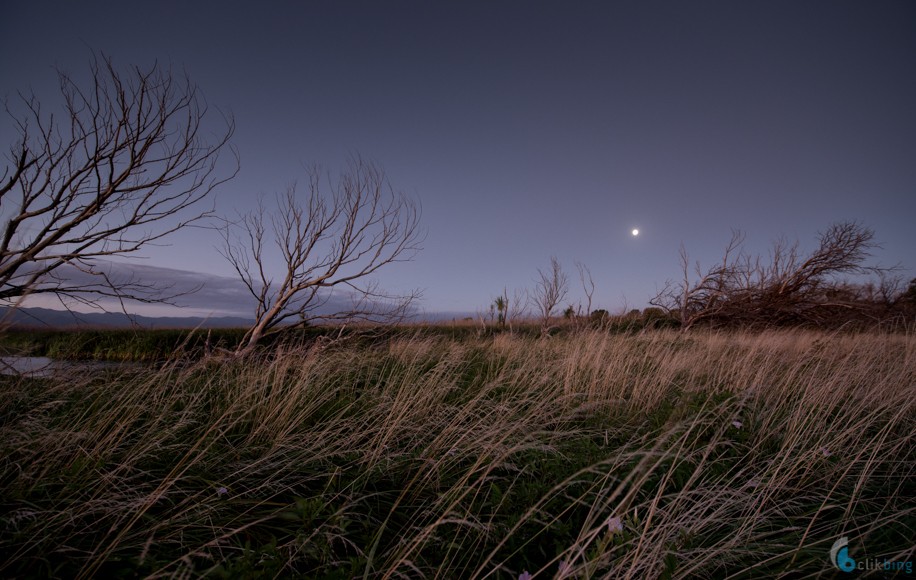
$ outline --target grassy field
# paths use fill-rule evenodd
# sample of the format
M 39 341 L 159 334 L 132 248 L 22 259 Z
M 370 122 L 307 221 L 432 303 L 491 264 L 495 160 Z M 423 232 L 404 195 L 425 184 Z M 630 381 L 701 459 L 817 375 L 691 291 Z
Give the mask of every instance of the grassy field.
M 177 359 L 198 358 L 204 355 L 205 343 L 209 340 L 212 347 L 234 349 L 243 340 L 246 328 L 195 329 L 125 329 L 99 328 L 63 329 L 0 327 L 0 355 L 17 355 L 38 356 L 72 361 L 145 362 L 160 362 Z M 460 321 L 456 322 L 404 324 L 393 329 L 458 340 L 503 332 L 494 324 L 482 325 L 477 321 Z M 340 327 L 309 326 L 266 337 L 262 342 L 267 349 L 271 348 L 278 342 L 311 342 L 320 337 L 335 338 L 342 333 L 348 337 L 365 336 L 367 327 L 358 325 L 349 325 L 341 331 Z M 600 326 L 602 330 L 611 333 L 629 333 L 672 326 L 672 319 L 660 319 L 656 316 L 643 317 L 626 315 L 607 318 Z M 512 332 L 517 335 L 537 338 L 542 333 L 539 323 L 513 324 Z M 565 320 L 551 331 L 562 334 L 575 330 L 576 326 Z M 379 336 L 379 328 L 371 328 L 371 335 Z M 391 333 L 391 326 L 380 330 L 386 335 Z
M 205 343 L 209 334 L 212 345 L 225 347 L 236 345 L 245 333 L 245 329 L 219 329 L 211 330 L 157 329 L 153 330 L 117 329 L 50 330 L 42 329 L 8 329 L 0 333 L 0 354 L 9 354 L 48 357 L 63 360 L 128 362 L 152 362 L 168 360 L 178 357 L 199 357 L 203 355 Z
M 543 339 L 509 334 L 455 337 L 418 332 L 389 339 L 275 350 L 257 360 L 168 364 L 153 370 L 108 371 L 57 379 L 0 378 L 0 577 L 264 576 L 418 578 L 618 577 L 622 578 L 833 577 L 828 553 L 835 540 L 846 535 L 853 559 L 916 561 L 916 335 L 832 334 L 798 331 L 705 334 L 656 331 L 635 334 L 573 333 Z

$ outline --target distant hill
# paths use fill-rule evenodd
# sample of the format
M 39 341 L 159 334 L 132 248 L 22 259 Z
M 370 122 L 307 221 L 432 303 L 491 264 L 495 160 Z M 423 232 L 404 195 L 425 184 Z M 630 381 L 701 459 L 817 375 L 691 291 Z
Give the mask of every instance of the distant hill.
M 15 308 L 0 307 L 0 323 L 21 328 L 127 328 L 131 327 L 154 328 L 233 328 L 250 326 L 252 320 L 240 317 L 164 317 L 128 316 L 123 313 L 106 312 L 88 313 L 79 313 L 43 308 Z

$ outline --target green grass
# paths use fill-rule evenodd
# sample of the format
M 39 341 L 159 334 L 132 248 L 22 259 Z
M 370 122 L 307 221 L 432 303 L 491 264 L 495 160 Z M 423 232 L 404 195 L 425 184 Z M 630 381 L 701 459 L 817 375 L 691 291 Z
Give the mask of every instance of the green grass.
M 208 336 L 211 346 L 234 350 L 243 339 L 246 329 L 115 329 L 93 328 L 69 329 L 41 329 L 12 327 L 0 330 L 0 355 L 17 355 L 38 356 L 73 361 L 158 362 L 179 359 L 198 359 L 203 356 Z M 262 348 L 270 349 L 281 343 L 308 343 L 322 336 L 332 338 L 341 333 L 351 338 L 389 336 L 395 333 L 411 332 L 458 341 L 494 336 L 506 332 L 491 321 L 485 325 L 473 320 L 439 324 L 419 323 L 397 327 L 371 328 L 356 326 L 344 328 L 314 326 L 291 330 L 266 337 L 262 342 Z M 672 320 L 667 318 L 627 316 L 608 316 L 600 326 L 601 330 L 614 334 L 627 334 L 649 329 L 672 327 Z M 542 332 L 540 324 L 527 322 L 513 324 L 511 330 L 516 337 L 538 338 Z M 564 320 L 552 330 L 552 334 L 566 334 L 578 332 L 584 325 L 597 330 L 597 323 L 576 322 Z
M 685 335 L 664 330 L 642 334 L 570 333 L 545 339 L 507 334 L 456 337 L 419 331 L 409 336 L 274 350 L 254 360 L 168 364 L 155 370 L 112 371 L 57 379 L 0 378 L 0 575 L 30 577 L 239 576 L 516 578 L 525 570 L 539 577 L 814 577 L 831 574 L 827 556 L 834 539 L 848 535 L 852 558 L 916 559 L 916 336 L 871 334 L 847 335 L 792 331 Z
M 245 333 L 245 329 L 200 329 L 196 330 L 178 329 L 110 329 L 44 330 L 10 329 L 0 333 L 0 353 L 49 357 L 62 360 L 143 362 L 165 361 L 180 358 L 202 358 L 204 351 L 204 346 L 208 336 L 213 347 L 233 348 L 239 344 Z M 308 340 L 332 331 L 316 328 L 297 330 L 292 339 Z

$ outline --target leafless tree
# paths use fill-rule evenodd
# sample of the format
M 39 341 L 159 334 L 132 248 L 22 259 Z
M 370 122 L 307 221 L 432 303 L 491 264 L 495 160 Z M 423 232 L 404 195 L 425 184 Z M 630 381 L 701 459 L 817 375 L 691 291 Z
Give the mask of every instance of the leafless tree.
M 587 327 L 591 324 L 591 317 L 595 285 L 591 271 L 586 265 L 576 260 L 575 264 L 579 275 L 579 279 L 585 299 L 584 305 L 581 300 L 577 306 L 574 318 L 577 329 L 581 329 Z
M 419 249 L 422 233 L 419 225 L 420 211 L 417 203 L 392 189 L 383 172 L 373 164 L 355 158 L 335 182 L 328 178 L 317 168 L 310 171 L 307 195 L 300 201 L 294 186 L 276 198 L 276 206 L 269 211 L 262 202 L 257 211 L 241 216 L 237 222 L 227 222 L 222 230 L 224 239 L 223 254 L 237 272 L 256 302 L 255 322 L 235 354 L 246 355 L 266 336 L 282 329 L 306 325 L 312 322 L 367 320 L 377 322 L 394 320 L 406 314 L 419 293 L 392 295 L 382 291 L 370 280 L 378 270 L 391 264 L 410 260 Z M 332 292 L 337 287 L 345 288 L 348 305 L 330 312 Z M 282 274 L 276 280 L 270 273 L 270 261 L 275 255 L 281 260 Z
M 542 334 L 547 334 L 550 329 L 550 321 L 556 308 L 566 297 L 568 290 L 568 278 L 556 256 L 550 258 L 550 267 L 546 272 L 538 268 L 538 277 L 531 297 L 534 307 L 540 318 L 542 327 Z
M 29 294 L 53 294 L 66 304 L 71 301 L 94 302 L 101 296 L 148 301 L 168 301 L 168 288 L 136 279 L 115 278 L 104 268 L 104 258 L 131 254 L 211 215 L 211 210 L 200 207 L 211 192 L 237 172 L 237 156 L 232 172 L 217 172 L 219 155 L 228 149 L 235 123 L 222 115 L 213 128 L 206 121 L 213 116 L 192 82 L 156 65 L 119 71 L 108 57 L 92 57 L 89 82 L 83 85 L 63 72 L 58 72 L 63 108 L 55 114 L 43 108 L 37 97 L 20 93 L 14 103 L 5 106 L 16 132 L 0 181 L 0 216 L 3 226 L 0 241 L 0 299 L 14 302 Z
M 740 259 L 736 257 L 745 236 L 739 231 L 733 230 L 731 239 L 724 250 L 722 262 L 710 268 L 704 273 L 698 261 L 692 268 L 686 248 L 682 244 L 679 252 L 681 267 L 681 279 L 678 283 L 668 281 L 664 287 L 649 303 L 661 307 L 679 318 L 682 328 L 686 330 L 699 321 L 715 316 L 724 307 L 726 295 L 736 279 L 740 277 Z M 697 280 L 691 280 L 692 269 Z
M 526 319 L 529 315 L 530 295 L 528 289 L 522 288 L 513 290 L 513 296 L 508 307 L 508 311 L 507 318 L 511 332 L 513 322 L 520 322 Z
M 528 312 L 529 294 L 526 289 L 515 289 L 510 297 L 506 288 L 504 288 L 502 297 L 505 302 L 505 325 L 511 333 L 515 330 L 515 325 L 526 317 Z
M 586 301 L 584 312 L 581 312 L 581 306 L 579 315 L 589 316 L 592 310 L 592 306 L 595 289 L 595 285 L 591 271 L 585 264 L 577 261 L 575 264 L 578 270 L 580 282 L 582 286 Z
M 790 244 L 784 240 L 774 242 L 768 260 L 742 252 L 743 235 L 735 230 L 720 263 L 704 272 L 697 263 L 695 270 L 696 278 L 691 280 L 689 262 L 685 248 L 681 248 L 682 282 L 670 283 L 649 302 L 678 316 L 684 330 L 702 321 L 714 325 L 770 325 L 803 324 L 822 326 L 841 320 L 865 316 L 874 311 L 875 300 L 863 298 L 862 288 L 852 291 L 853 285 L 841 277 L 851 275 L 875 274 L 882 275 L 893 269 L 865 265 L 865 261 L 876 246 L 873 231 L 855 222 L 841 222 L 833 225 L 819 235 L 817 248 L 806 257 L 800 253 L 798 243 Z M 884 281 L 884 293 L 894 292 Z

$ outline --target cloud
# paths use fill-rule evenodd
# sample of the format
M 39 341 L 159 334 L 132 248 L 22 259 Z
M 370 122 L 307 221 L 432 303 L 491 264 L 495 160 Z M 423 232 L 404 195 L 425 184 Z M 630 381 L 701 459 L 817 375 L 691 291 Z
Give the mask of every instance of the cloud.
M 97 268 L 115 283 L 131 281 L 167 289 L 164 294 L 177 296 L 167 304 L 149 304 L 132 300 L 125 300 L 124 305 L 129 313 L 145 316 L 197 317 L 236 317 L 253 318 L 257 302 L 240 279 L 136 263 L 97 261 Z M 27 307 L 61 308 L 67 307 L 80 312 L 92 312 L 91 307 L 71 301 L 65 303 L 52 294 L 38 294 L 27 297 L 21 305 Z M 328 295 L 315 313 L 327 315 L 348 310 L 353 302 L 353 295 L 343 291 L 335 291 Z M 82 285 L 97 282 L 94 277 L 70 265 L 66 265 L 55 271 L 57 279 L 67 284 Z M 97 300 L 100 307 L 108 311 L 118 311 L 122 309 L 118 299 L 103 297 Z

